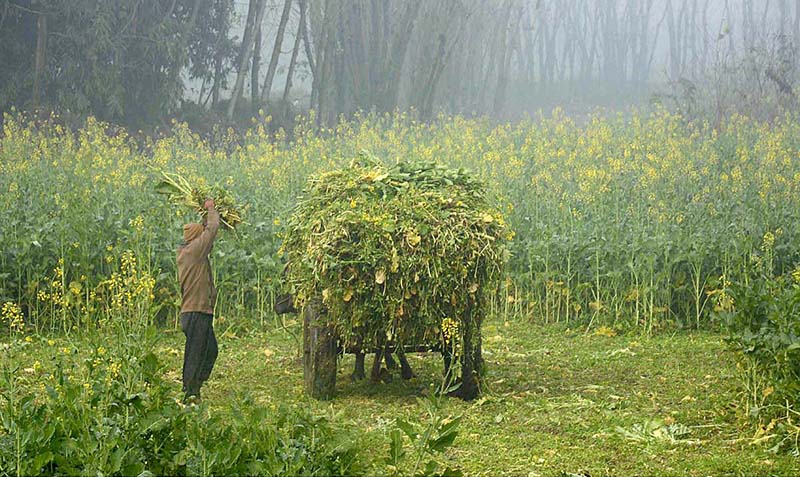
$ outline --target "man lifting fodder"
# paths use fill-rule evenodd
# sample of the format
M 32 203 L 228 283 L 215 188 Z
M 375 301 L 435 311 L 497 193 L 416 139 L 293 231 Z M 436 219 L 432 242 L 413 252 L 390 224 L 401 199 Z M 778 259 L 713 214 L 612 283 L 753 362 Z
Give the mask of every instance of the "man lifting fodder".
M 191 187 L 187 181 L 177 174 L 162 173 L 163 178 L 155 190 L 167 196 L 172 203 L 188 206 L 201 213 L 203 217 L 202 223 L 186 223 L 183 228 L 183 243 L 178 247 L 176 260 L 181 291 L 180 326 L 186 337 L 182 375 L 186 403 L 200 402 L 200 388 L 209 378 L 218 354 L 218 347 L 213 327 L 213 316 L 217 295 L 209 258 L 221 222 L 230 229 L 242 222 L 241 216 L 232 197 L 219 188 L 204 189 Z M 217 200 L 222 204 L 218 209 Z

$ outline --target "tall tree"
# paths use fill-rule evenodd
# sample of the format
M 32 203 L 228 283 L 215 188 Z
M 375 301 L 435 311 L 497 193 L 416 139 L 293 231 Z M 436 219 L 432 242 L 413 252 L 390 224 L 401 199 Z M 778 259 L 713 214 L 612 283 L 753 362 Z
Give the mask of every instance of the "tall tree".
M 251 80 L 251 105 L 253 109 L 253 112 L 257 111 L 259 98 L 259 83 L 260 75 L 259 71 L 260 67 L 260 57 L 262 45 L 262 24 L 258 23 L 256 26 L 255 40 L 253 48 L 253 54 L 250 78 Z
M 36 48 L 34 74 L 33 100 L 33 107 L 38 109 L 41 99 L 41 86 L 44 73 L 46 49 L 47 37 L 47 16 L 43 13 L 37 14 L 37 31 Z
M 298 21 L 298 26 L 292 51 L 290 62 L 288 68 L 285 85 L 282 97 L 282 103 L 284 108 L 283 115 L 286 118 L 290 112 L 289 95 L 292 85 L 292 81 L 301 41 L 303 36 L 303 30 L 305 26 L 305 8 L 301 1 L 300 8 L 300 17 Z
M 176 111 L 185 97 L 184 72 L 194 67 L 190 53 L 198 37 L 207 37 L 207 24 L 199 21 L 199 12 L 214 0 L 173 0 L 169 2 L 147 2 L 128 0 L 53 0 L 32 2 L 28 0 L 0 0 L 1 21 L 0 42 L 0 108 L 5 109 L 12 105 L 24 108 L 35 106 L 63 111 L 66 120 L 92 114 L 102 119 L 140 126 L 155 123 Z
M 284 0 L 284 5 L 278 27 L 270 61 L 261 94 L 261 101 L 266 104 L 268 102 L 276 70 L 287 23 L 288 23 L 291 10 L 292 0 Z
M 255 38 L 255 30 L 261 23 L 266 1 L 267 0 L 250 0 L 247 18 L 239 56 L 239 61 L 236 80 L 227 111 L 228 120 L 232 118 L 235 110 L 238 99 L 242 92 L 247 71 L 247 67 L 252 55 Z

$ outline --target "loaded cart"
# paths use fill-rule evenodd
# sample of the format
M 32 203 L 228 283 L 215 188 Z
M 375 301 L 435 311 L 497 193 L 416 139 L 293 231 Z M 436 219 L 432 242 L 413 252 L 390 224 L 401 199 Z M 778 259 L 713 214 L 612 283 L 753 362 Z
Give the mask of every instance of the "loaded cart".
M 458 384 L 452 393 L 468 400 L 478 395 L 483 362 L 481 355 L 481 324 L 486 314 L 486 298 L 500 280 L 508 253 L 506 244 L 511 235 L 501 214 L 489 203 L 484 185 L 462 170 L 451 169 L 433 162 L 400 162 L 391 166 L 364 152 L 347 167 L 311 179 L 290 220 L 283 247 L 288 256 L 286 283 L 291 290 L 293 304 L 303 315 L 305 392 L 318 399 L 331 399 L 335 393 L 337 357 L 346 352 L 356 354 L 355 379 L 364 377 L 364 354 L 377 353 L 370 378 L 377 382 L 383 357 L 390 366 L 392 352 L 398 355 L 404 379 L 411 376 L 405 353 L 439 351 L 443 355 L 445 387 Z

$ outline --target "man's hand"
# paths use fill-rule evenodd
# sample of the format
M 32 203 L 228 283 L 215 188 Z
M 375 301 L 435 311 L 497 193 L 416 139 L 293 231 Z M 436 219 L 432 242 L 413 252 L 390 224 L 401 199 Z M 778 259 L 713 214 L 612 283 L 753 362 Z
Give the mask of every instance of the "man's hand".
M 207 210 L 208 210 L 215 207 L 215 203 L 214 200 L 209 198 L 205 200 L 204 205 L 203 207 Z

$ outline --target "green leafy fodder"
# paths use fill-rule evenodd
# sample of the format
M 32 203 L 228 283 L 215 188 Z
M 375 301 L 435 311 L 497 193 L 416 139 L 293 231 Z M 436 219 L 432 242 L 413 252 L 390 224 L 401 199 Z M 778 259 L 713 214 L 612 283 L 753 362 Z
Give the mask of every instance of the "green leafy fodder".
M 156 192 L 166 196 L 175 205 L 190 207 L 205 217 L 207 212 L 203 207 L 206 199 L 214 199 L 216 209 L 219 211 L 221 221 L 225 227 L 231 230 L 243 222 L 243 208 L 229 192 L 217 185 L 209 186 L 202 184 L 192 185 L 189 181 L 179 174 L 162 171 L 160 180 L 155 188 Z
M 53 369 L 41 377 L 45 392 L 38 392 L 27 380 L 27 372 L 3 364 L 0 372 L 0 474 L 23 475 L 360 475 L 367 473 L 362 458 L 360 436 L 335 428 L 325 419 L 295 404 L 269 409 L 245 395 L 238 396 L 229 408 L 218 410 L 180 404 L 177 391 L 164 376 L 165 369 L 154 350 L 159 335 L 153 327 L 146 332 L 116 343 L 97 346 L 84 358 L 75 347 L 52 356 Z M 14 345 L 16 352 L 25 347 L 24 341 Z
M 793 272 L 775 276 L 761 270 L 744 280 L 731 282 L 726 292 L 730 294 L 734 306 L 716 312 L 726 321 L 730 333 L 729 344 L 737 353 L 740 359 L 738 376 L 745 418 L 757 427 L 753 442 L 768 442 L 773 451 L 789 450 L 796 454 L 800 451 L 798 444 L 800 437 L 800 308 L 800 267 Z
M 484 313 L 484 297 L 500 277 L 508 254 L 506 244 L 510 232 L 501 213 L 491 206 L 483 184 L 461 169 L 453 169 L 431 162 L 402 162 L 389 167 L 366 152 L 348 166 L 311 179 L 290 220 L 283 247 L 289 256 L 288 281 L 300 306 L 314 296 L 321 296 L 328 312 L 328 319 L 345 341 L 357 335 L 368 339 L 385 334 L 404 344 L 435 343 L 445 330 L 445 340 L 464 329 L 458 325 L 466 317 L 480 318 Z

